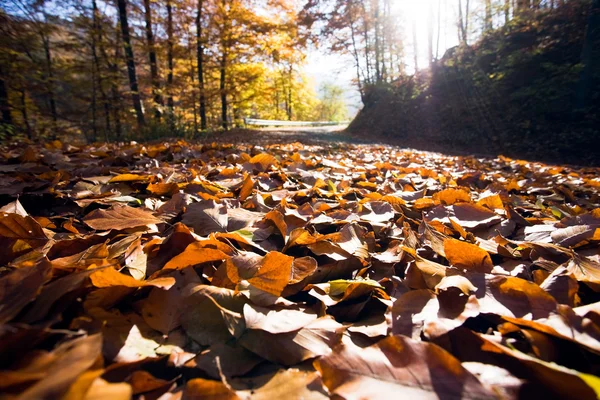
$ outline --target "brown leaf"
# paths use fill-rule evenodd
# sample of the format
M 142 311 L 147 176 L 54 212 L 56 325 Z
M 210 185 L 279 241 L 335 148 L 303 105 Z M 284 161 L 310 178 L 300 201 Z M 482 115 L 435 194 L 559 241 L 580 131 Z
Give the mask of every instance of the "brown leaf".
M 83 221 L 93 229 L 100 230 L 108 230 L 112 229 L 119 230 L 142 227 L 150 225 L 154 225 L 163 222 L 149 212 L 141 209 L 120 205 L 116 205 L 106 210 L 102 209 L 98 209 L 91 212 L 86 215 Z
M 102 339 L 101 335 L 91 335 L 68 341 L 60 345 L 56 348 L 45 358 L 34 359 L 32 363 L 17 372 L 21 374 L 37 371 L 44 373 L 34 380 L 37 381 L 21 391 L 20 398 L 25 399 L 46 399 L 59 398 L 68 390 L 70 385 L 78 378 L 78 376 L 93 366 L 101 355 Z
M 330 353 L 332 347 L 339 343 L 343 330 L 343 326 L 328 316 L 317 319 L 311 323 L 296 331 L 287 333 L 273 334 L 262 330 L 246 330 L 243 335 L 239 338 L 239 343 L 247 349 L 268 360 L 279 364 L 291 366 L 299 363 L 305 360 Z
M 365 349 L 349 345 L 340 346 L 332 354 L 317 359 L 314 364 L 331 394 L 347 399 L 378 398 L 384 393 L 392 393 L 396 396 L 407 396 L 427 398 L 490 398 L 494 396 L 480 383 L 477 378 L 461 366 L 460 362 L 449 353 L 434 344 L 416 341 L 403 336 L 390 336 Z
M 22 267 L 11 272 L 5 275 L 0 278 L 0 324 L 6 323 L 18 315 L 21 310 L 37 296 L 42 286 L 50 277 L 51 266 L 49 262 L 43 260 L 30 267 Z
M 206 345 L 227 341 L 233 337 L 239 337 L 244 329 L 243 307 L 247 300 L 243 295 L 235 293 L 233 290 L 204 285 L 189 286 L 184 292 L 184 306 L 187 311 L 181 315 L 181 324 L 187 334 L 199 344 Z

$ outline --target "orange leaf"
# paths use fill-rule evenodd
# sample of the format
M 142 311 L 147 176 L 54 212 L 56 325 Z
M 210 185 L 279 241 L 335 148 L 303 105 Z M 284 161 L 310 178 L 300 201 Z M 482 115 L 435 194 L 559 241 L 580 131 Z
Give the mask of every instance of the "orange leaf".
M 196 242 L 188 245 L 184 251 L 170 260 L 164 267 L 165 270 L 172 269 L 183 269 L 195 265 L 204 263 L 222 261 L 230 257 L 222 251 L 217 249 L 207 248 L 204 246 L 203 242 Z
M 470 202 L 471 198 L 470 194 L 464 190 L 460 189 L 449 188 L 436 193 L 432 196 L 434 200 L 442 203 L 446 205 L 452 205 L 458 202 Z
M 491 258 L 488 252 L 479 247 L 479 246 L 455 239 L 448 238 L 444 240 L 444 252 L 450 264 L 456 268 L 463 269 L 474 272 L 491 272 L 493 265 Z
M 149 286 L 153 286 L 165 289 L 168 289 L 175 284 L 175 279 L 171 277 L 158 278 L 148 281 L 139 281 L 128 275 L 122 274 L 112 267 L 108 268 L 104 268 L 90 275 L 90 279 L 93 285 L 98 288 L 105 288 L 119 286 L 134 288 Z

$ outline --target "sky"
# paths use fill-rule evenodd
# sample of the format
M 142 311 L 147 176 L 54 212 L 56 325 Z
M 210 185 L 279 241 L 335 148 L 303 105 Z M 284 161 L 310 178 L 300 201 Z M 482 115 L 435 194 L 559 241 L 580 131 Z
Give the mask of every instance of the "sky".
M 419 67 L 422 68 L 428 64 L 427 55 L 429 7 L 433 6 L 435 19 L 434 23 L 437 27 L 437 15 L 439 6 L 441 19 L 439 57 L 442 57 L 446 50 L 457 45 L 458 41 L 456 24 L 457 16 L 457 0 L 392 0 L 392 12 L 399 16 L 403 30 L 403 35 L 405 48 L 404 57 L 406 65 L 406 71 L 411 74 L 414 72 L 414 48 L 412 36 L 413 23 L 415 24 L 418 44 L 418 57 Z M 304 71 L 314 81 L 316 91 L 322 83 L 327 82 L 334 83 L 344 88 L 346 101 L 351 117 L 362 107 L 356 86 L 353 82 L 355 74 L 351 57 L 327 53 L 325 49 L 313 49 L 308 54 Z M 435 45 L 437 38 L 437 32 L 434 32 L 434 57 L 436 52 Z

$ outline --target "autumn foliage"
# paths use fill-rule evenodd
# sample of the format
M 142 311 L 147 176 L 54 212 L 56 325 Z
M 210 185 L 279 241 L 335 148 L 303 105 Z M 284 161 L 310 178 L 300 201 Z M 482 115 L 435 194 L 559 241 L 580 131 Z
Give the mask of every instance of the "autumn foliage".
M 78 147 L 57 141 L 41 146 L 4 147 L 0 156 L 0 382 L 2 398 L 125 399 L 242 399 L 439 397 L 444 398 L 596 398 L 600 392 L 600 254 L 599 170 L 559 167 L 504 158 L 450 157 L 380 146 L 284 142 L 270 145 L 169 143 L 89 146 Z

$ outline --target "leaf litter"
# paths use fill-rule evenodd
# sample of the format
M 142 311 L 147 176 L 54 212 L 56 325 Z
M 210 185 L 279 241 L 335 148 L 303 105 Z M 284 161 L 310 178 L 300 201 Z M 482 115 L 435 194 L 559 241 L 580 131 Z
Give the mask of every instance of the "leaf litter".
M 505 158 L 452 157 L 384 146 L 286 142 L 267 145 L 180 142 L 77 147 L 66 144 L 2 148 L 0 182 L 0 372 L 2 399 L 64 398 L 225 399 L 328 398 L 362 399 L 406 395 L 434 398 L 522 398 L 527 397 L 598 398 L 600 390 L 600 178 L 597 169 L 556 166 Z

